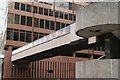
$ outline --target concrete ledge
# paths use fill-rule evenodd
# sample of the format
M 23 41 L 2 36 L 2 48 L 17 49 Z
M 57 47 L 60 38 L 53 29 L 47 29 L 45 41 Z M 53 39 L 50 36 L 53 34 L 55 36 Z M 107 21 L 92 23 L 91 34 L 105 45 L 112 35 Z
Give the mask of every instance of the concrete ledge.
M 76 78 L 119 78 L 118 74 L 119 72 L 118 71 L 119 69 L 118 62 L 120 62 L 120 60 L 116 59 L 105 59 L 103 60 L 97 60 L 85 61 L 77 62 L 76 65 Z

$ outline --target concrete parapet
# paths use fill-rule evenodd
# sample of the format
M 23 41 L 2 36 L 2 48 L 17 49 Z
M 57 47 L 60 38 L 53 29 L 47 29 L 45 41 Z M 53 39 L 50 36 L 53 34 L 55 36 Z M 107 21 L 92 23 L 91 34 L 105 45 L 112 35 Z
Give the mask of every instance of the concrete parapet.
M 120 60 L 116 59 L 105 59 L 103 60 L 97 60 L 85 61 L 81 61 L 76 63 L 76 78 L 119 78 L 119 71 L 120 73 L 118 63 L 120 63 Z

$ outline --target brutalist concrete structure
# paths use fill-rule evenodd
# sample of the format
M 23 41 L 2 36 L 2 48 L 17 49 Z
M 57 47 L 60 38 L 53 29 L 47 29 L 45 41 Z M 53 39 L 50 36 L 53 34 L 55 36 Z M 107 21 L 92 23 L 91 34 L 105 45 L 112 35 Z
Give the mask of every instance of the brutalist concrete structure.
M 119 32 L 120 30 L 119 25 L 120 27 L 119 20 L 119 2 L 95 2 L 97 3 L 92 3 L 88 6 L 84 7 L 78 7 L 77 15 L 76 26 L 77 26 L 76 30 L 76 34 L 79 36 L 81 36 L 85 38 L 89 38 L 94 36 L 98 36 L 97 37 L 97 41 L 102 43 L 99 44 L 103 44 L 102 47 L 103 47 L 106 54 L 106 58 L 112 58 L 116 59 L 120 58 L 120 54 L 119 56 L 120 50 L 119 51 L 120 43 L 120 36 Z M 98 38 L 99 37 L 101 36 L 101 38 Z
M 120 55 L 120 49 L 119 51 L 120 43 L 120 37 L 119 30 L 120 32 L 119 15 L 119 2 L 97 2 L 95 3 L 91 3 L 91 5 L 84 7 L 78 7 L 77 17 L 77 21 L 76 23 L 77 27 L 76 30 L 76 34 L 85 38 L 89 38 L 95 36 L 96 36 L 97 40 L 97 44 L 99 42 L 101 43 L 103 48 L 104 48 L 105 54 L 105 55 L 107 59 L 102 60 L 98 59 L 98 60 L 87 61 L 77 62 L 76 65 L 76 78 L 79 80 L 79 78 L 91 78 L 91 80 L 92 80 L 92 78 L 100 80 L 98 79 L 102 78 L 104 80 L 106 78 L 108 78 L 114 80 L 114 79 L 118 80 L 119 76 L 119 67 L 120 59 L 119 61 Z
M 107 59 L 105 60 L 97 60 L 85 61 L 77 62 L 76 65 L 76 78 L 116 78 L 116 79 L 120 78 L 119 71 L 119 64 L 120 60 L 118 59 Z

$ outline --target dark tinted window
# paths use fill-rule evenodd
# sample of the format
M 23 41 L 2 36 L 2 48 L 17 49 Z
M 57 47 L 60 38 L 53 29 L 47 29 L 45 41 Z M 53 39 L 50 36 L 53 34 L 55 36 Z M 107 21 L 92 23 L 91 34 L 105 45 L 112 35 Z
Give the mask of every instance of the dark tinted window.
M 59 30 L 60 28 L 60 22 L 56 22 L 56 30 Z
M 19 41 L 19 31 L 18 30 L 14 30 L 14 39 L 15 41 Z
M 40 27 L 43 28 L 44 28 L 44 20 L 42 19 L 40 19 Z
M 21 2 L 21 10 L 25 11 L 25 4 L 22 4 Z
M 21 16 L 21 25 L 25 25 L 26 20 L 26 16 Z
M 38 10 L 36 9 L 38 9 L 35 5 L 33 8 L 33 13 L 37 13 Z
M 39 27 L 39 19 L 38 18 L 34 18 L 34 25 L 35 27 Z
M 39 7 L 39 14 L 43 14 L 43 8 Z
M 44 15 L 48 15 L 48 9 L 44 8 Z
M 32 8 L 30 4 L 29 6 L 27 3 L 27 6 L 26 11 L 31 12 Z
M 20 41 L 23 41 L 24 43 L 25 39 L 25 31 L 20 31 Z
M 28 17 L 27 15 L 27 26 L 32 26 L 32 17 Z
M 26 35 L 26 42 L 31 42 L 31 32 L 28 32 L 27 30 Z
M 50 26 L 50 30 L 54 30 L 54 27 L 55 25 L 53 21 L 51 21 Z
M 16 2 L 15 3 L 15 9 L 19 10 L 19 7 L 20 3 Z

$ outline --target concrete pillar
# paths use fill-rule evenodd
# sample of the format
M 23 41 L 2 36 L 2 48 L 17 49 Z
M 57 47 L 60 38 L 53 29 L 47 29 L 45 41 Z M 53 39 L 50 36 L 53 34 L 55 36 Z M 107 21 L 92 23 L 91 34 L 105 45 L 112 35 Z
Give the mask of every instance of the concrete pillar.
M 11 78 L 12 65 L 11 59 L 12 53 L 12 47 L 10 47 L 12 46 L 8 47 L 8 51 L 5 51 L 4 58 L 4 67 L 3 74 L 3 78 Z

